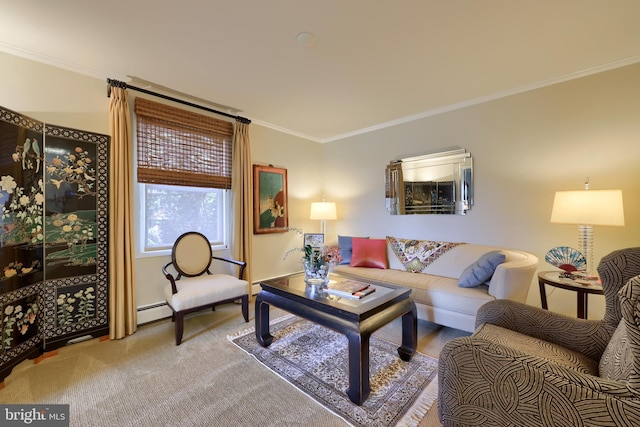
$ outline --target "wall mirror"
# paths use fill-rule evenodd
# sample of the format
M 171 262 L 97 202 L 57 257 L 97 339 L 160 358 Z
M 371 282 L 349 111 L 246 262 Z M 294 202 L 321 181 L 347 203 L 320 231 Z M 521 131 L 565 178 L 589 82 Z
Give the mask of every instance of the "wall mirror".
M 473 176 L 472 157 L 466 150 L 458 147 L 453 147 L 426 154 L 392 160 L 386 167 L 386 183 L 385 194 L 387 210 L 393 215 L 416 214 L 453 214 L 464 215 L 473 206 Z

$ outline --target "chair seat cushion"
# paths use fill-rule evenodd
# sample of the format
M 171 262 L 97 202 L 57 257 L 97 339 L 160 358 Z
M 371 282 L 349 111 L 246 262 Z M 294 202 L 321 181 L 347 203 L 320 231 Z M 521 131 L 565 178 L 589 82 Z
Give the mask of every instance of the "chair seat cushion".
M 248 294 L 248 282 L 227 274 L 213 274 L 194 277 L 184 277 L 176 281 L 177 293 L 172 295 L 172 288 L 170 282 L 165 286 L 164 291 L 165 298 L 168 304 L 172 307 L 174 311 L 181 311 L 221 301 L 243 296 Z
M 592 359 L 582 354 L 559 345 L 542 340 L 505 328 L 491 324 L 485 323 L 479 327 L 473 335 L 474 337 L 478 337 L 524 353 L 531 357 L 531 360 L 540 360 L 540 366 L 551 363 L 573 369 L 578 372 L 591 375 L 598 376 L 598 363 Z

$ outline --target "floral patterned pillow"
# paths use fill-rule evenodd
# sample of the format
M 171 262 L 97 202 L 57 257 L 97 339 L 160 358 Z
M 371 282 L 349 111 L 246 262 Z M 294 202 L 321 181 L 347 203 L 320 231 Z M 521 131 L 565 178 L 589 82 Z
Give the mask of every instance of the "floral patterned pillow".
M 408 239 L 404 239 L 387 236 L 387 242 L 390 246 L 398 259 L 407 271 L 412 272 L 421 272 L 441 255 L 462 243 Z

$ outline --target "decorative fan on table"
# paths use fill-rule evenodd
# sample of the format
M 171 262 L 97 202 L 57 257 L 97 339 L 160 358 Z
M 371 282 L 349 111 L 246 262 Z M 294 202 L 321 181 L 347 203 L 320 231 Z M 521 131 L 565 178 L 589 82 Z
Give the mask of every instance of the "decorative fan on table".
M 587 264 L 586 260 L 583 254 L 577 250 L 570 247 L 562 246 L 553 248 L 546 254 L 545 261 L 554 266 L 567 272 L 583 270 L 586 270 Z

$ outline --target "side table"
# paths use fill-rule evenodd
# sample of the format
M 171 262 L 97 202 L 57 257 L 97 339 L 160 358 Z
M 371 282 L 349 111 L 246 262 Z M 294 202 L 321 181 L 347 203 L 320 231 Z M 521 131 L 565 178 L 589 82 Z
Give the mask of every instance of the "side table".
M 538 273 L 538 278 L 542 308 L 548 310 L 545 285 L 548 285 L 577 292 L 577 317 L 583 319 L 587 319 L 588 299 L 587 301 L 588 294 L 595 294 L 602 295 L 603 291 L 602 286 L 598 284 L 583 284 L 569 278 L 562 277 L 560 271 L 546 271 Z

